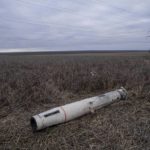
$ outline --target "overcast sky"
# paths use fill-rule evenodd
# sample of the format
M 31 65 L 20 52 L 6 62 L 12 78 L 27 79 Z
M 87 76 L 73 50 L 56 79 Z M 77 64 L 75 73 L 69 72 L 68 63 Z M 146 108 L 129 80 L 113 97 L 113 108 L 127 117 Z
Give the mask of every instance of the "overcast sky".
M 28 50 L 26 51 L 39 50 L 46 50 L 44 49 L 53 50 L 125 50 L 123 49 L 132 50 L 145 50 L 150 49 L 150 0 L 0 0 L 0 51 L 21 51 Z

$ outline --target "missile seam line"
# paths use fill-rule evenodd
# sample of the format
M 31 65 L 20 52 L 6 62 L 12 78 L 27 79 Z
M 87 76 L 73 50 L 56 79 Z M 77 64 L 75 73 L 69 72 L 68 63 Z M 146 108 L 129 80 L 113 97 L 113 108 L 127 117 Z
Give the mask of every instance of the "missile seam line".
M 62 106 L 59 108 L 61 108 L 64 114 L 65 118 L 65 123 L 67 120 L 67 116 L 66 112 Z

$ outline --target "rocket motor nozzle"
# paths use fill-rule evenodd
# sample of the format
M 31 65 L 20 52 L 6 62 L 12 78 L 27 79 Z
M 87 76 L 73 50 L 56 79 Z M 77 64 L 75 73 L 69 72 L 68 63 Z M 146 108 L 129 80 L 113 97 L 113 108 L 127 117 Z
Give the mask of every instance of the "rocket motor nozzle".
M 121 96 L 121 100 L 126 100 L 128 96 L 128 94 L 127 90 L 123 87 L 120 87 L 122 88 L 117 91 L 119 92 Z

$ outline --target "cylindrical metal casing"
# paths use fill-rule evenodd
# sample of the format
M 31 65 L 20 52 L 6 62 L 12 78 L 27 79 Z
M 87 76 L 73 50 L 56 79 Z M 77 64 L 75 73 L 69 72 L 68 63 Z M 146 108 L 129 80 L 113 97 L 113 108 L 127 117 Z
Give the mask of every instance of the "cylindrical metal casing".
M 91 97 L 93 98 L 88 98 L 62 106 L 54 108 L 39 114 L 32 117 L 31 120 L 30 120 L 33 131 L 35 131 L 40 130 L 49 126 L 51 126 L 69 121 L 84 115 L 88 113 L 93 112 L 98 109 L 103 107 L 115 101 L 120 100 L 125 100 L 127 97 L 127 92 L 122 86 L 122 88 L 99 96 Z

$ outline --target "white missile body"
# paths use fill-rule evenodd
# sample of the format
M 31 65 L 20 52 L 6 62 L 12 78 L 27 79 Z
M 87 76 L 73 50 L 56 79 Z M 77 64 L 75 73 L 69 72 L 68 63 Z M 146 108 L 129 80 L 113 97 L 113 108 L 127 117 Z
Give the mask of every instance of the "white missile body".
M 103 107 L 115 101 L 120 100 L 125 100 L 127 97 L 127 92 L 123 87 L 119 89 L 99 96 L 91 97 L 93 98 L 88 98 L 62 106 L 54 108 L 39 114 L 32 117 L 30 121 L 33 131 L 37 131 L 45 128 L 49 126 L 51 126 L 69 121 L 94 111 Z

